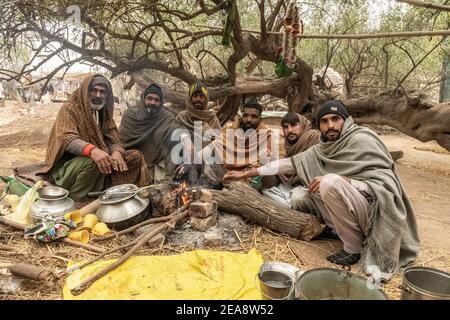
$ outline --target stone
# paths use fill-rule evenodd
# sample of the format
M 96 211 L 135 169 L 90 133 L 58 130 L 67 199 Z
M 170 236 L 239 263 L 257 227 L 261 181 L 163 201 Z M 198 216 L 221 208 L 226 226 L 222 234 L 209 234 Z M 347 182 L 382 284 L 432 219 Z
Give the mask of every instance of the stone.
M 159 233 L 147 242 L 147 245 L 153 248 L 161 245 L 165 242 L 166 238 L 164 234 L 163 233 Z M 137 237 L 145 233 L 148 233 L 153 226 L 152 225 L 148 225 L 140 228 L 133 232 L 134 236 Z
M 215 227 L 211 227 L 208 231 L 204 233 L 203 240 L 203 244 L 204 246 L 213 248 L 215 247 L 219 247 L 223 245 L 223 235 L 220 229 Z
M 205 189 L 201 189 L 200 198 L 199 200 L 201 201 L 208 202 L 212 202 L 213 200 L 213 195 L 209 190 Z
M 163 234 L 159 233 L 147 242 L 147 245 L 152 248 L 158 247 L 163 245 L 166 239 L 166 238 Z
M 214 201 L 210 202 L 206 202 L 196 201 L 191 204 L 189 209 L 189 213 L 191 217 L 205 218 L 211 216 L 213 213 L 217 211 L 217 203 Z
M 191 225 L 193 229 L 204 232 L 217 223 L 218 215 L 217 211 L 210 216 L 205 218 L 193 217 L 191 217 Z

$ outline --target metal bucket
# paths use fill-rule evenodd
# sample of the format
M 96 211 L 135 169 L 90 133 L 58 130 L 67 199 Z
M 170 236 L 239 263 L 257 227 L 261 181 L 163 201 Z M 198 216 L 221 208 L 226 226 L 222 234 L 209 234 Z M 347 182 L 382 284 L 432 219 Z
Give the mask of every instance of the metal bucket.
M 302 274 L 295 285 L 296 295 L 300 300 L 387 300 L 388 298 L 382 290 L 376 288 L 365 278 L 345 270 L 326 268 L 320 268 L 307 271 Z
M 290 295 L 292 294 L 294 287 L 293 283 L 290 277 L 283 273 L 276 271 L 264 271 L 257 274 L 259 281 L 261 295 L 263 300 L 287 300 Z
M 450 274 L 440 270 L 426 267 L 410 267 L 405 269 L 403 276 L 403 282 L 399 289 L 402 289 L 401 300 L 450 300 Z
M 284 274 L 290 277 L 291 281 L 295 284 L 298 278 L 304 271 L 298 268 L 293 265 L 287 263 L 276 261 L 270 261 L 263 263 L 260 268 L 259 272 L 270 271 L 276 271 Z M 295 298 L 295 287 L 294 285 L 294 290 L 292 290 L 292 292 L 287 298 L 287 300 L 294 300 Z

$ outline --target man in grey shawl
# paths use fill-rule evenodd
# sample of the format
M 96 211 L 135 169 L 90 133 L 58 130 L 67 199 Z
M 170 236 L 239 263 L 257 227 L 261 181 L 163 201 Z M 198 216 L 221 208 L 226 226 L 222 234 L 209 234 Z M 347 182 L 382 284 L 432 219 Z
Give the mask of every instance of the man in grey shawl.
M 163 107 L 163 93 L 160 87 L 155 84 L 150 84 L 143 92 L 139 103 L 135 106 L 125 111 L 119 128 L 119 136 L 122 143 L 126 148 L 131 147 L 140 151 L 143 155 L 152 177 L 152 182 L 157 182 L 162 179 L 167 175 L 171 175 L 175 169 L 175 165 L 171 158 L 171 150 L 179 141 L 172 141 L 172 133 L 181 126 L 170 112 Z
M 385 145 L 373 131 L 365 127 L 356 125 L 341 101 L 333 100 L 325 103 L 319 110 L 317 120 L 321 133 L 320 143 L 303 152 L 296 155 L 291 158 L 278 160 L 246 174 L 250 176 L 296 172 L 300 180 L 310 188 L 306 191 L 299 188 L 294 189 L 292 196 L 292 208 L 302 211 L 306 210 L 304 198 L 309 197 L 314 201 L 309 201 L 311 211 L 319 212 L 327 225 L 335 231 L 344 244 L 344 249 L 326 258 L 331 262 L 344 265 L 354 264 L 361 259 L 363 270 L 379 278 L 389 279 L 400 268 L 416 260 L 420 247 L 417 226 L 413 211 L 400 180 L 392 158 Z M 225 179 L 234 181 L 236 173 L 228 173 Z

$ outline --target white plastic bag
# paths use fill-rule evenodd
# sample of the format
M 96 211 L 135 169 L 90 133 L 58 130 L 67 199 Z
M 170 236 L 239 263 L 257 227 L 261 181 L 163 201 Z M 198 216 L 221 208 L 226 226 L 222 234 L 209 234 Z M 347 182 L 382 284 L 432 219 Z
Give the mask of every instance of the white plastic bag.
M 31 213 L 31 208 L 33 204 L 37 197 L 37 192 L 43 185 L 43 181 L 39 181 L 34 184 L 35 185 L 31 188 L 21 197 L 16 206 L 13 207 L 13 213 L 4 217 L 6 218 L 19 223 L 28 225 L 33 223 L 30 213 Z

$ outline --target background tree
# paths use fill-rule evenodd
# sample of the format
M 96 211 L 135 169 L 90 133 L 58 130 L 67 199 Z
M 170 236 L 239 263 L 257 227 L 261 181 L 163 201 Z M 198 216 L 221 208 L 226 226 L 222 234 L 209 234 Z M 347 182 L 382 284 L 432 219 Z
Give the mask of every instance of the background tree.
M 281 35 L 273 33 L 281 30 L 287 3 L 283 0 L 242 0 L 236 2 L 236 11 L 232 11 L 234 0 L 200 0 L 189 2 L 180 0 L 76 1 L 19 0 L 2 4 L 0 10 L 1 62 L 0 77 L 5 80 L 20 79 L 32 73 L 53 57 L 60 56 L 61 64 L 42 78 L 33 79 L 32 83 L 42 82 L 44 86 L 60 71 L 66 71 L 73 65 L 80 62 L 101 67 L 113 78 L 125 73 L 132 78 L 125 88 L 137 85 L 143 87 L 150 81 L 157 81 L 162 84 L 166 100 L 180 106 L 184 104 L 187 85 L 200 78 L 210 88 L 211 99 L 219 104 L 218 116 L 223 123 L 235 115 L 243 98 L 250 96 L 270 95 L 287 100 L 290 109 L 310 116 L 319 104 L 330 97 L 327 92 L 319 91 L 312 84 L 313 69 L 329 65 L 344 75 L 349 96 L 345 101 L 358 122 L 388 124 L 422 141 L 434 140 L 450 150 L 450 113 L 448 105 L 435 105 L 422 95 L 411 91 L 438 82 L 443 55 L 448 54 L 448 45 L 442 37 L 414 38 L 388 38 L 360 40 L 311 40 L 300 37 L 294 74 L 280 79 L 274 76 L 277 48 L 281 47 Z M 338 34 L 432 30 L 448 30 L 449 12 L 387 1 L 338 1 L 313 0 L 308 2 L 299 2 L 305 33 Z M 18 71 L 6 63 L 16 60 L 14 53 L 18 47 L 25 47 L 30 53 L 29 59 Z M 361 86 L 372 86 L 384 91 L 379 96 L 357 97 Z M 231 21 L 230 47 L 221 45 L 223 30 L 228 13 Z M 79 8 L 80 28 L 73 27 L 74 13 L 67 8 Z M 245 30 L 258 30 L 257 34 Z

